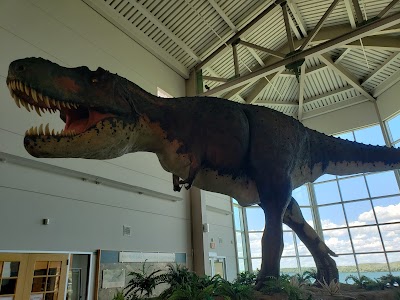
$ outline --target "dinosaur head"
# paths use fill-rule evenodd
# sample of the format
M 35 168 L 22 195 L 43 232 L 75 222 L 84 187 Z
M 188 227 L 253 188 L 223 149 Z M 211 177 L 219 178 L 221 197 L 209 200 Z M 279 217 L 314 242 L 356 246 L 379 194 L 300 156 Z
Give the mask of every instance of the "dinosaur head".
M 91 72 L 87 67 L 68 68 L 62 67 L 50 61 L 39 58 L 27 58 L 14 61 L 10 64 L 7 80 L 7 85 L 13 98 L 19 107 L 24 107 L 29 111 L 35 111 L 40 115 L 45 112 L 55 112 L 59 111 L 61 119 L 65 122 L 65 128 L 59 133 L 50 129 L 48 124 L 26 130 L 24 141 L 24 146 L 29 153 L 36 157 L 74 157 L 104 159 L 120 156 L 127 152 L 127 148 L 124 144 L 128 138 L 128 127 L 133 125 L 126 123 L 127 116 L 132 120 L 133 107 L 128 100 L 123 86 L 127 86 L 128 81 L 101 68 Z

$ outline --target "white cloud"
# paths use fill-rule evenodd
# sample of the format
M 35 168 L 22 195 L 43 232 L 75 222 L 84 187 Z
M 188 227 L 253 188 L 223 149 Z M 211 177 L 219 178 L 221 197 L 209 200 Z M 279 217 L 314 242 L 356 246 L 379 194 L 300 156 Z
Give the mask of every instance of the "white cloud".
M 396 222 L 400 221 L 400 203 L 396 205 L 382 206 L 376 206 L 375 209 L 376 214 L 379 222 L 381 223 L 388 222 Z M 362 213 L 358 218 L 359 221 L 364 222 L 375 222 L 375 220 L 374 215 L 372 210 L 370 210 L 370 211 Z
M 250 234 L 249 235 L 249 239 L 251 256 L 254 257 L 261 257 L 262 255 L 261 241 L 263 233 L 252 233 Z
M 339 254 L 344 253 L 352 253 L 352 249 L 347 229 L 342 227 L 345 224 L 336 224 L 343 221 L 335 222 L 335 216 L 330 216 L 331 219 L 325 219 L 321 220 L 323 229 L 330 228 L 343 228 L 341 229 L 324 231 L 325 243 L 335 252 Z M 352 228 L 350 230 L 354 247 L 357 252 L 365 252 L 382 251 L 383 249 L 377 226 L 366 226 L 368 227 Z M 380 228 L 386 251 L 400 251 L 400 224 L 391 224 L 389 225 L 383 225 L 378 228 Z M 400 222 L 400 203 L 386 206 L 375 206 L 375 211 L 379 222 Z M 262 233 L 252 233 L 250 236 L 250 246 L 252 257 L 262 257 L 261 243 Z M 375 223 L 375 218 L 372 210 L 360 213 L 356 220 L 351 222 L 349 226 L 357 226 Z M 341 255 L 336 260 L 339 265 L 354 265 L 354 260 L 352 255 Z M 285 239 L 286 241 L 283 255 L 292 255 L 294 251 L 294 244 L 290 241 L 288 234 Z M 362 254 L 359 260 L 359 263 L 363 261 L 372 261 L 374 258 L 380 260 L 380 255 Z M 301 255 L 305 255 L 309 254 L 302 242 L 298 241 L 298 250 Z M 284 259 L 282 262 L 282 267 L 291 266 L 291 259 Z M 256 261 L 257 267 L 260 262 Z

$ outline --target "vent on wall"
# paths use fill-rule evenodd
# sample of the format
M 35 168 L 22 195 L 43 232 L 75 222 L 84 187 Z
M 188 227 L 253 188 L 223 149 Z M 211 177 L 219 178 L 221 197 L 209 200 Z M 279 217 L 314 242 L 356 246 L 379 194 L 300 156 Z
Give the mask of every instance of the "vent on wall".
M 131 226 L 129 226 L 123 225 L 123 236 L 131 236 Z

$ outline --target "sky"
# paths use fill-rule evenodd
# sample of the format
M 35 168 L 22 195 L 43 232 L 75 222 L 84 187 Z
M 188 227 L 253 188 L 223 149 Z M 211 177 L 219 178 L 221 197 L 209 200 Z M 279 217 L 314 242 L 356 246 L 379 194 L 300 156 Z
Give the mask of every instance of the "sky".
M 381 225 L 378 230 L 376 220 L 380 223 L 400 222 L 400 191 L 393 171 L 348 177 L 338 177 L 339 181 L 333 180 L 337 177 L 330 175 L 325 175 L 316 180 L 314 187 L 314 193 L 318 205 L 323 205 L 318 208 L 326 244 L 340 256 L 334 259 L 339 266 L 346 266 L 355 265 L 354 255 L 348 255 L 353 253 L 349 235 L 351 235 L 354 249 L 358 253 L 357 258 L 358 263 L 387 262 L 383 253 L 371 254 L 367 252 L 394 251 L 399 251 L 398 253 L 388 253 L 389 262 L 400 261 L 400 230 L 400 224 Z M 254 231 L 262 231 L 264 227 L 264 214 L 260 208 L 252 207 L 246 209 L 248 223 L 251 257 L 261 257 L 261 242 L 262 232 L 250 232 Z M 379 126 L 374 126 L 356 131 L 339 135 L 338 137 L 374 145 L 385 145 Z M 303 243 L 290 232 L 284 232 L 284 239 L 285 246 L 281 263 L 281 268 L 298 266 L 295 258 L 284 258 L 295 254 L 294 238 L 297 244 L 300 255 L 310 255 Z M 310 206 L 307 187 L 303 186 L 293 191 L 292 195 L 296 199 L 300 206 Z M 400 115 L 388 122 L 391 132 L 392 142 L 400 138 Z M 310 208 L 302 207 L 303 216 L 312 227 L 313 225 Z M 300 257 L 301 265 L 309 267 L 315 266 L 312 257 Z M 261 259 L 253 259 L 253 270 L 260 266 Z M 350 227 L 355 226 L 371 225 L 367 227 L 346 228 L 346 216 Z M 377 197 L 371 203 L 368 196 Z M 382 236 L 383 245 L 380 238 L 379 230 Z M 351 202 L 360 199 L 366 199 L 361 201 Z M 290 229 L 284 225 L 284 230 Z M 375 214 L 371 206 L 374 206 Z

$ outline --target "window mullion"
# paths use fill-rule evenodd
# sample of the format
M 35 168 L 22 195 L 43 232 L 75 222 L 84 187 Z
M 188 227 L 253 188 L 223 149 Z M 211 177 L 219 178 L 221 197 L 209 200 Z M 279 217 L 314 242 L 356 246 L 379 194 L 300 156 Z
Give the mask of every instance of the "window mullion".
M 243 231 L 244 233 L 242 239 L 244 239 L 243 243 L 244 243 L 246 249 L 245 250 L 245 257 L 247 261 L 247 267 L 249 271 L 254 271 L 252 265 L 251 255 L 250 250 L 250 243 L 248 226 L 247 217 L 246 208 L 241 207 L 241 211 L 243 226 Z
M 314 224 L 314 228 L 318 235 L 323 241 L 324 239 L 321 221 L 315 195 L 314 188 L 314 184 L 312 183 L 308 183 L 310 184 L 306 184 L 309 196 L 310 206 L 312 214 L 312 216 Z
M 344 215 L 345 220 L 350 242 L 352 249 L 358 275 L 360 278 L 360 273 L 357 256 L 355 255 L 356 251 L 355 253 L 354 243 L 353 242 L 349 224 L 348 219 L 344 205 L 341 189 L 340 188 L 339 179 L 336 180 L 338 191 L 340 196 L 341 204 Z M 353 133 L 354 135 L 354 132 Z

